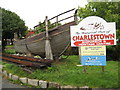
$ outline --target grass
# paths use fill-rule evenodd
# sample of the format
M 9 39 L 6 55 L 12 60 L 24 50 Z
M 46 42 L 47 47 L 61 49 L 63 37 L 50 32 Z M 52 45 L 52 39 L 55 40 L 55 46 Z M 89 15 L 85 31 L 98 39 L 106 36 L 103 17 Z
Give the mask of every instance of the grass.
M 22 70 L 22 68 L 17 66 L 18 65 L 13 64 L 9 64 L 4 62 L 4 66 L 6 67 L 2 68 L 7 71 L 9 73 L 11 73 L 19 76 L 26 77 L 28 76 L 28 73 Z
M 14 45 L 8 45 L 4 47 L 7 49 L 4 49 L 3 53 L 12 54 L 16 54 L 16 52 L 14 48 L 13 49 Z
M 18 75 L 23 76 L 23 75 L 28 77 L 31 78 L 43 80 L 54 82 L 56 82 L 60 84 L 61 85 L 65 85 L 78 86 L 80 87 L 85 86 L 89 86 L 91 88 L 118 88 L 118 61 L 107 61 L 107 66 L 105 66 L 105 72 L 102 72 L 102 70 L 101 66 L 87 66 L 87 73 L 84 72 L 84 67 L 79 67 L 75 65 L 81 64 L 79 62 L 79 57 L 77 56 L 70 56 L 69 58 L 65 60 L 63 58 L 61 62 L 55 62 L 52 67 L 48 67 L 47 69 L 39 69 L 35 70 L 32 74 L 25 74 L 25 72 L 22 72 L 20 68 L 16 66 L 13 66 L 7 65 L 5 69 L 8 71 Z
M 6 49 L 5 48 L 4 53 L 11 54 L 16 54 L 16 53 L 15 49 Z
M 11 48 L 15 46 L 13 45 L 9 45 L 5 46 L 5 48 Z

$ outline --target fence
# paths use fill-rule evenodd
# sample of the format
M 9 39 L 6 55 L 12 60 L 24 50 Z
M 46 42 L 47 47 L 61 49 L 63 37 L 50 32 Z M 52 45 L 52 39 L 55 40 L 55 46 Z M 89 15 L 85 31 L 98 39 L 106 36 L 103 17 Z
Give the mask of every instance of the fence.
M 48 22 L 49 22 L 54 19 L 56 19 L 56 21 L 50 24 L 48 24 L 49 29 L 52 25 L 53 26 L 57 27 L 61 24 L 58 24 L 63 21 L 71 18 L 74 17 L 74 19 L 76 22 L 77 10 L 76 11 L 74 7 L 73 9 L 66 11 L 53 17 L 49 19 L 48 18 Z M 59 20 L 59 16 L 63 15 L 72 11 L 75 11 L 74 15 L 66 17 L 66 18 Z M 35 26 L 34 29 L 39 26 L 40 26 L 44 25 L 43 27 L 40 27 L 40 29 L 45 29 L 46 26 L 45 26 L 45 19 L 44 22 Z

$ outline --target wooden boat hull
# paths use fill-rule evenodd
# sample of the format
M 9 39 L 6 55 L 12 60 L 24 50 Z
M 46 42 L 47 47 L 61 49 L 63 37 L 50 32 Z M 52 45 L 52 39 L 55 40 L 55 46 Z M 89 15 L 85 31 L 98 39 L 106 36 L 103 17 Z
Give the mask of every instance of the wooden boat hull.
M 49 38 L 52 50 L 53 56 L 54 57 L 59 57 L 60 55 L 70 43 L 70 26 L 75 25 L 76 25 L 75 21 L 68 23 L 60 26 L 56 28 L 49 30 Z M 21 53 L 25 53 L 25 54 L 29 52 L 32 54 L 36 55 L 40 55 L 41 57 L 45 57 L 45 40 L 46 40 L 45 36 L 45 32 L 43 32 L 39 34 L 32 37 L 17 41 L 16 43 L 15 41 L 15 45 L 14 47 L 16 51 L 17 52 Z

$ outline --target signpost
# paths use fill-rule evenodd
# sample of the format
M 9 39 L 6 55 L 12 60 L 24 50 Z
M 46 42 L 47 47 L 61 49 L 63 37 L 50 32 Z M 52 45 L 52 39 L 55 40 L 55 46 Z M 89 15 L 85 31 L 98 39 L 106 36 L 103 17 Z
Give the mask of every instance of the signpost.
M 103 19 L 99 17 L 95 16 L 92 16 L 88 17 L 84 19 L 76 26 L 71 26 L 71 45 L 72 47 L 85 46 L 93 46 L 108 45 L 116 45 L 116 33 L 115 24 L 114 22 L 108 23 Z
M 78 49 L 80 50 L 79 51 L 81 60 L 81 64 L 84 65 L 84 72 L 86 72 L 86 68 L 87 64 L 89 66 L 102 66 L 102 70 L 104 73 L 104 66 L 106 66 L 106 45 L 116 45 L 116 29 L 115 22 L 110 22 L 108 23 L 103 19 L 99 17 L 95 16 L 92 16 L 88 17 L 82 20 L 79 24 L 75 26 L 71 26 L 70 28 L 71 38 L 71 46 L 74 47 L 82 47 Z

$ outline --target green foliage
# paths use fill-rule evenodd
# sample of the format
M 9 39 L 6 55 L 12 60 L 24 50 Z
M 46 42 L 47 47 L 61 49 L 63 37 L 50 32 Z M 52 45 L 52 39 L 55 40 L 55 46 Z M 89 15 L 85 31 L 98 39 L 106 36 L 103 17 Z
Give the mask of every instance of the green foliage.
M 58 63 L 54 63 L 54 69 L 52 66 L 51 68 L 49 67 L 48 69 L 42 70 L 39 69 L 32 73 L 29 77 L 31 78 L 50 81 L 55 82 L 61 83 L 59 84 L 61 85 L 65 85 L 80 86 L 78 87 L 83 86 L 88 86 L 92 88 L 118 88 L 118 62 L 113 61 L 109 61 L 107 62 L 107 66 L 105 66 L 105 72 L 103 73 L 101 69 L 101 66 L 87 66 L 87 73 L 84 73 L 84 67 L 79 67 L 75 66 L 78 65 L 80 61 L 79 62 L 79 57 L 77 56 L 71 56 L 66 60 L 64 60 Z
M 116 38 L 119 39 L 120 39 L 120 29 L 118 30 L 117 28 L 116 33 Z M 118 45 L 120 45 L 120 42 L 118 42 Z
M 77 86 L 81 87 L 84 86 L 88 86 L 92 88 L 118 88 L 118 62 L 113 61 L 109 61 L 107 62 L 107 66 L 105 66 L 105 72 L 103 73 L 101 69 L 101 66 L 87 66 L 87 73 L 84 73 L 84 67 L 79 67 L 75 66 L 78 65 L 80 61 L 78 56 L 70 56 L 67 60 L 63 60 L 60 62 L 58 62 L 54 63 L 53 67 L 48 67 L 48 68 L 43 70 L 39 69 L 34 72 L 30 75 L 29 76 L 30 78 L 46 80 L 48 81 L 60 83 L 60 85 L 66 85 Z
M 9 78 L 7 79 L 13 83 L 17 84 L 21 84 L 21 81 L 19 80 L 13 80 Z
M 117 45 L 113 46 L 107 46 L 107 60 L 111 60 L 114 61 L 112 60 L 116 61 L 120 61 L 120 54 L 119 56 L 120 49 L 120 45 Z
M 7 46 L 4 47 L 6 48 L 13 48 L 15 46 L 11 45 L 7 45 Z
M 0 65 L 2 65 L 2 61 L 0 61 Z
M 7 38 L 8 39 L 13 38 L 14 33 L 17 32 L 17 33 L 22 35 L 23 37 L 25 30 L 26 32 L 27 28 L 25 25 L 24 21 L 21 19 L 20 18 L 17 14 L 8 10 L 6 10 L 2 8 L 1 11 L 2 9 L 2 24 L 3 34 L 3 38 Z
M 116 37 L 118 41 L 117 40 L 117 45 L 111 46 L 107 46 L 107 60 L 111 60 L 118 61 L 120 60 L 120 54 L 119 56 L 120 50 L 120 30 L 116 30 L 116 36 L 118 37 Z
M 0 61 L 0 65 L 5 65 L 6 63 L 2 61 Z
M 105 66 L 105 72 L 102 72 L 101 67 L 102 66 L 87 66 L 87 73 L 83 72 L 84 68 L 83 66 L 81 67 L 75 66 L 79 64 L 79 57 L 77 56 L 70 56 L 68 59 L 64 60 L 60 61 L 62 62 L 57 62 L 53 64 L 53 67 L 49 67 L 46 69 L 39 69 L 35 70 L 32 74 L 27 74 L 19 67 L 15 65 L 6 64 L 4 69 L 8 71 L 10 73 L 15 74 L 21 77 L 27 76 L 28 78 L 32 78 L 36 79 L 49 81 L 54 82 L 56 82 L 60 84 L 61 85 L 65 85 L 78 86 L 80 87 L 85 86 L 89 86 L 91 88 L 118 88 L 118 61 L 107 61 L 107 66 Z
M 27 73 L 22 70 L 23 69 L 14 64 L 10 64 L 6 63 L 7 64 L 3 64 L 6 66 L 2 69 L 4 69 L 9 73 L 10 73 L 20 76 L 27 77 L 29 75 Z M 19 71 L 19 72 L 18 73 L 18 71 Z
M 5 52 L 3 53 L 12 54 L 16 54 L 16 53 L 15 49 L 7 49 L 3 51 Z
M 11 39 L 11 41 L 14 37 L 14 33 L 17 33 L 18 37 L 21 37 L 25 35 L 25 30 L 26 32 L 27 28 L 25 25 L 25 22 L 15 13 L 8 10 L 6 10 L 3 8 L 0 9 L 0 10 L 2 13 L 2 40 L 3 44 L 2 42 L 3 50 L 5 45 L 6 45 L 6 39 Z
M 84 7 L 86 8 L 79 7 L 78 10 L 78 16 L 79 16 L 81 20 L 86 17 L 89 16 L 98 16 L 104 19 L 108 22 L 116 22 L 117 26 L 117 29 L 120 29 L 120 25 L 118 25 L 120 22 L 120 17 L 119 12 L 120 14 L 120 8 L 117 8 L 120 6 L 120 2 L 90 2 Z
M 39 24 L 37 27 L 35 27 L 36 32 L 35 33 L 37 34 L 41 32 L 44 32 L 46 30 L 45 23 L 46 22 L 41 23 L 40 21 Z M 48 29 L 52 29 L 53 28 L 57 26 L 55 24 L 51 24 L 50 20 L 49 22 L 48 20 Z M 61 23 L 58 23 L 58 25 L 61 25 Z

